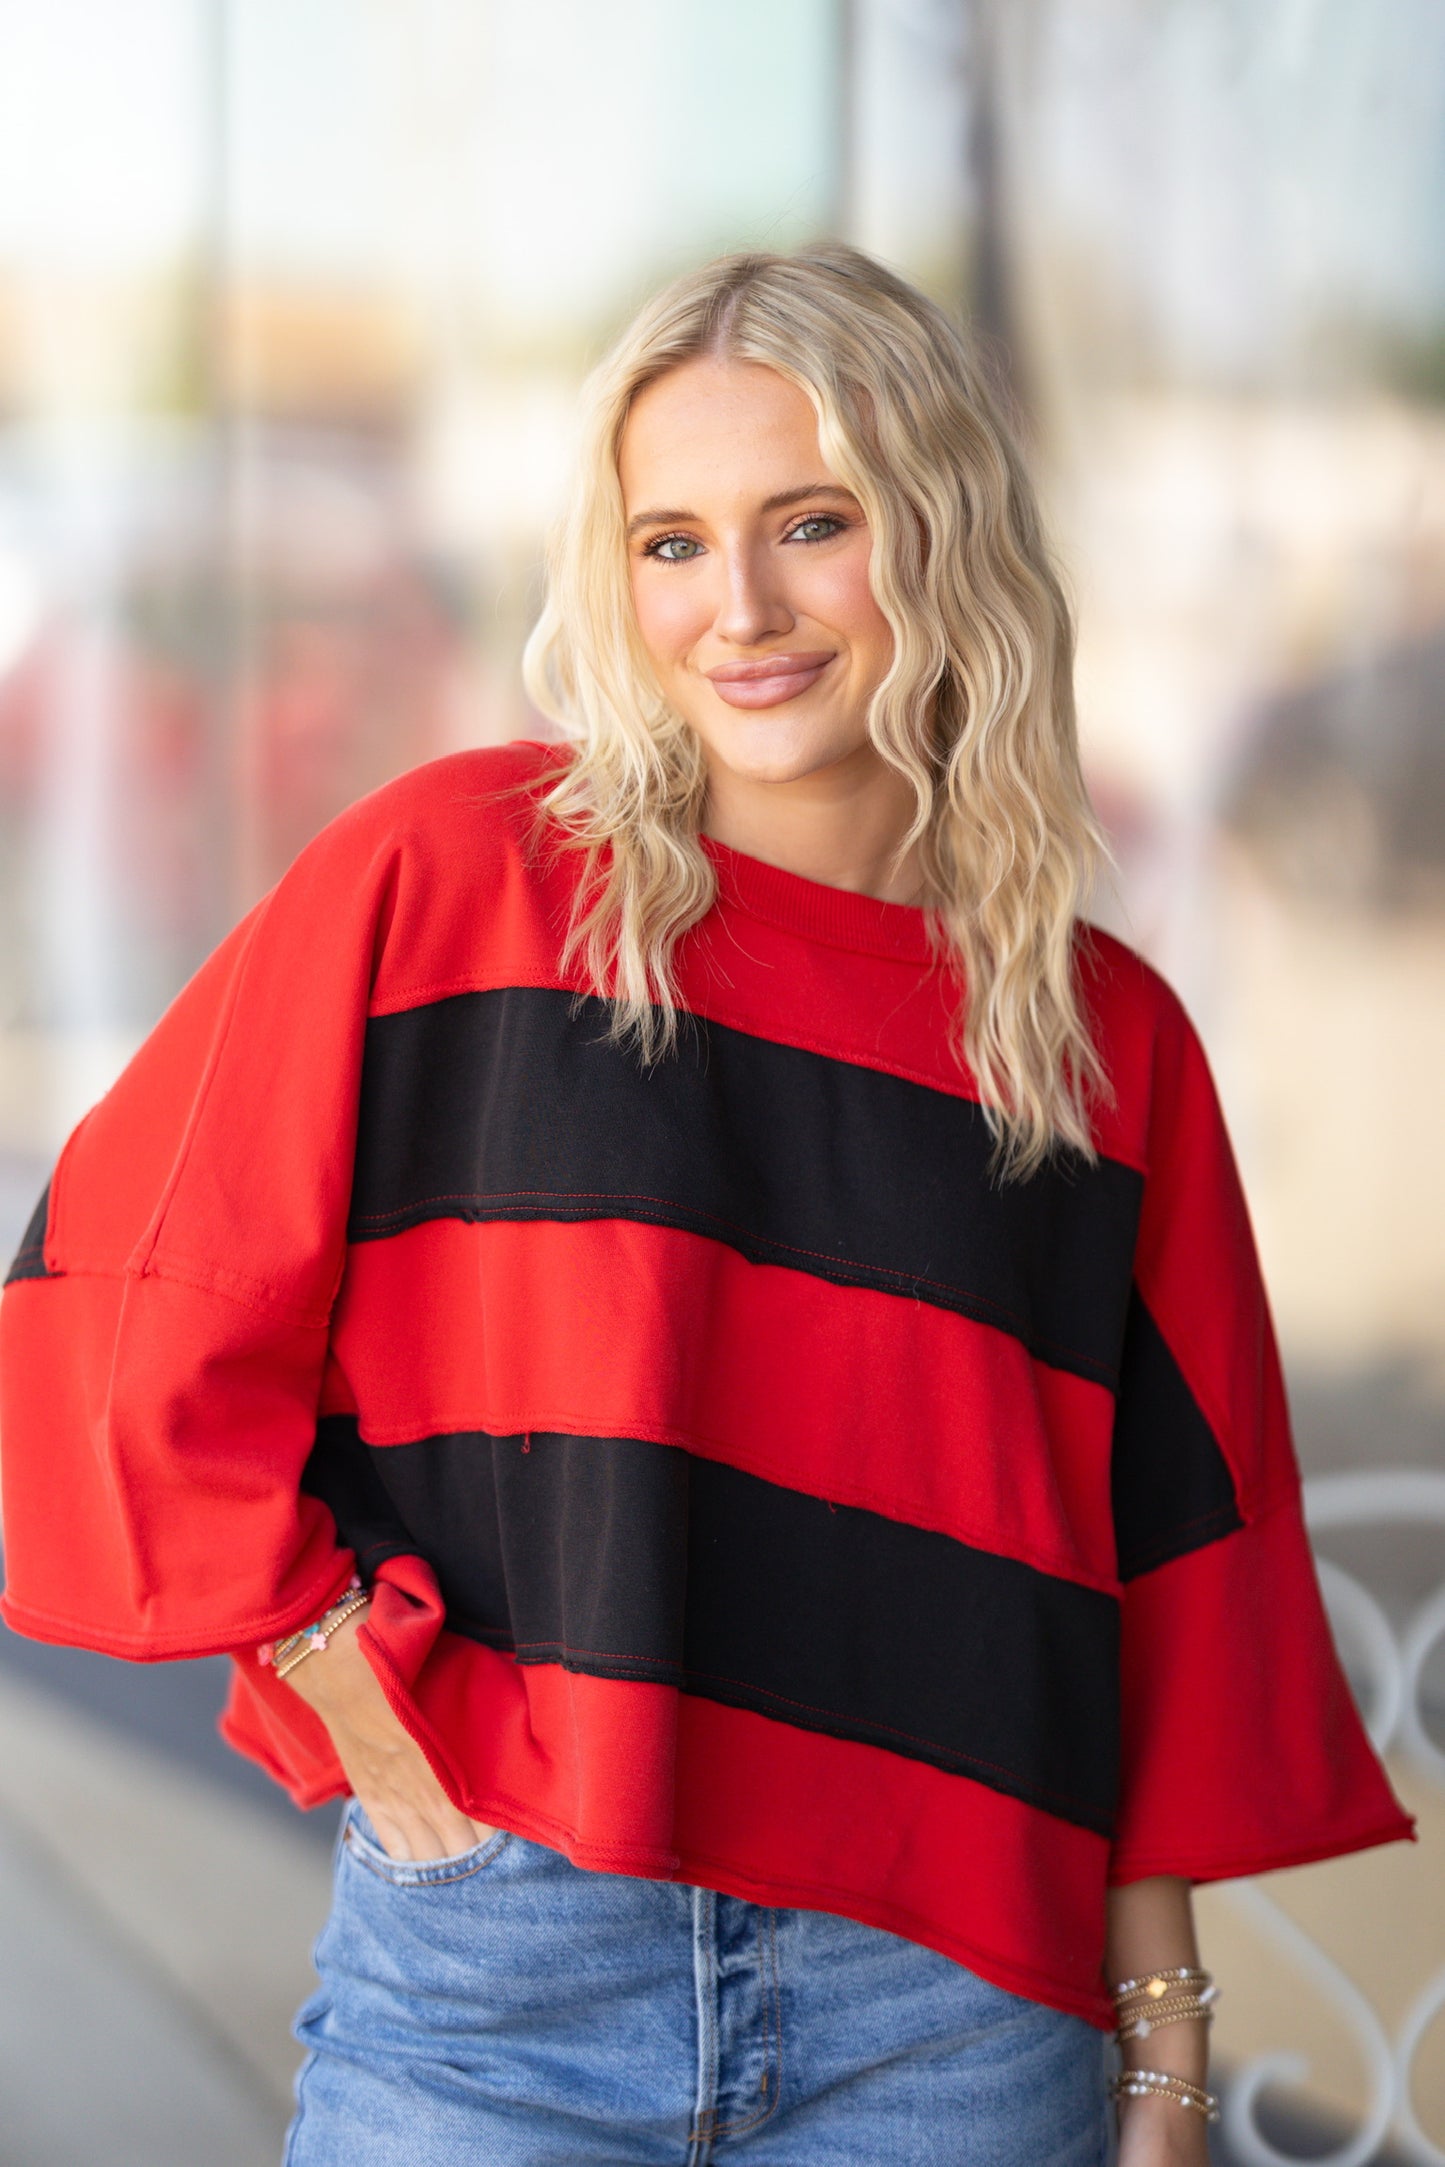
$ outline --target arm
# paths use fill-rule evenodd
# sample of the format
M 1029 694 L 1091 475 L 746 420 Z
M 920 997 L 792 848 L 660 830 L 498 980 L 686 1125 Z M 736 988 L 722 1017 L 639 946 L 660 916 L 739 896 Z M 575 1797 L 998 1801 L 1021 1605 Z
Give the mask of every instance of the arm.
M 1105 1970 L 1109 1986 L 1156 1971 L 1199 1965 L 1189 1881 L 1181 1876 L 1155 1875 L 1109 1889 Z M 1169 2097 L 1126 2096 L 1119 2101 L 1119 2167 L 1208 2167 L 1207 2124 L 1198 2112 Z M 1208 2025 L 1196 2019 L 1167 2023 L 1144 2039 L 1130 2039 L 1119 2048 L 1124 2067 L 1167 2071 L 1202 2087 L 1208 2084 Z
M 1328 1856 L 1412 1833 L 1366 1735 L 1335 1651 L 1310 1550 L 1279 1356 L 1242 1187 L 1204 1050 L 1175 998 L 1160 996 L 1151 1044 L 1147 1172 L 1121 1356 L 1111 1475 L 1121 1602 L 1121 1786 L 1111 1855 L 1106 1970 L 1109 1982 L 1195 1964 L 1190 1887 Z M 1205 2160 L 1205 2128 L 1198 2113 L 1167 2098 L 1121 2098 L 1121 2167 Z M 1124 2043 L 1124 2064 L 1201 2080 L 1209 2027 L 1188 2019 Z
M 316 1439 L 334 1301 L 343 1275 L 363 1056 L 374 971 L 405 872 L 405 823 L 394 815 L 395 785 L 333 821 L 193 975 L 111 1088 L 69 1136 L 0 1301 L 0 1400 L 7 1620 L 21 1632 L 143 1661 L 235 1653 L 253 1721 L 242 1746 L 310 1804 L 351 1782 L 401 1855 L 446 1855 L 477 1841 L 390 1710 L 360 1648 L 345 1652 L 310 1655 L 293 1691 L 255 1663 L 256 1645 L 310 1624 L 343 1587 L 356 1560 L 338 1540 L 332 1515 L 301 1479 Z

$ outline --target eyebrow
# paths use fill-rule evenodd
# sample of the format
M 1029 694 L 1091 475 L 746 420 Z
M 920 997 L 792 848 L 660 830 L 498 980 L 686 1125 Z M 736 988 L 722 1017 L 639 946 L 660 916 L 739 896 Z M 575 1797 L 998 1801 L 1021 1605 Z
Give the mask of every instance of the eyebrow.
M 854 493 L 838 485 L 823 483 L 811 483 L 769 496 L 760 507 L 762 514 L 785 509 L 810 499 L 829 497 L 857 502 Z M 688 522 L 697 523 L 698 514 L 683 508 L 663 508 L 643 511 L 637 514 L 628 522 L 627 533 L 628 540 L 648 526 Z

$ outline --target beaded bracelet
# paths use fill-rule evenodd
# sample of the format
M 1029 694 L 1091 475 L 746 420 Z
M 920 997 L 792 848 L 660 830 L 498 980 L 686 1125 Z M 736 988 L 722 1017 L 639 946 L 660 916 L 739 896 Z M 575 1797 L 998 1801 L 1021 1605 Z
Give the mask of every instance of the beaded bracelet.
M 329 1639 L 342 1622 L 370 1602 L 370 1592 L 364 1589 L 358 1575 L 354 1573 L 341 1596 L 335 1599 L 315 1623 L 277 1641 L 260 1644 L 256 1651 L 258 1664 L 275 1666 L 277 1677 L 283 1676 L 309 1653 L 325 1648 Z
M 1171 1984 L 1204 1987 L 1212 1984 L 1212 1974 L 1197 1967 L 1186 1966 L 1173 1969 L 1157 1971 L 1120 1982 L 1111 1990 L 1115 2004 L 1143 1993 L 1157 1999 L 1169 1991 Z
M 303 1637 L 301 1646 L 276 1661 L 277 1678 L 284 1678 L 311 1654 L 325 1649 L 331 1637 L 346 1620 L 369 1605 L 371 1599 L 369 1591 L 359 1590 L 330 1612 Z
M 1123 2096 L 1147 2096 L 1151 2094 L 1174 2098 L 1181 2105 L 1201 2112 L 1209 2122 L 1219 2121 L 1220 2111 L 1217 2096 L 1206 2090 L 1170 2073 L 1136 2069 L 1122 2071 L 1110 2079 L 1108 2089 L 1116 2101 Z
M 1214 2015 L 1212 2003 L 1217 1997 L 1217 1989 L 1210 1987 L 1201 1994 L 1183 1992 L 1169 1995 L 1134 2009 L 1122 2010 L 1114 2038 L 1121 2044 L 1132 2038 L 1147 2038 L 1153 2031 L 1175 2022 L 1188 2020 L 1212 2022 Z

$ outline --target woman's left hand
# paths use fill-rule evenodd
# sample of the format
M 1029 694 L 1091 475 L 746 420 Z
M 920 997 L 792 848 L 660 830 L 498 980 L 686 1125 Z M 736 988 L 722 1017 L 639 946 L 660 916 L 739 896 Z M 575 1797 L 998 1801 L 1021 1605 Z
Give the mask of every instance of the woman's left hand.
M 1119 2102 L 1118 2167 L 1209 2167 L 1207 2125 L 1202 2114 L 1170 2097 L 1126 2096 Z

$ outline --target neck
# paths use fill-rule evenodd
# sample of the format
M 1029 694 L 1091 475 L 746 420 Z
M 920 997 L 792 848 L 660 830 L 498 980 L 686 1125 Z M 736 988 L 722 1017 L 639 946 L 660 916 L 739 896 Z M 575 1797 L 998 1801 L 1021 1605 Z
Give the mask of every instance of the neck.
M 710 762 L 702 829 L 717 841 L 768 864 L 827 885 L 887 901 L 915 905 L 922 902 L 922 876 L 915 844 L 895 868 L 894 857 L 915 809 L 911 786 L 868 747 L 864 758 L 841 763 L 812 775 L 780 782 L 759 781 Z

